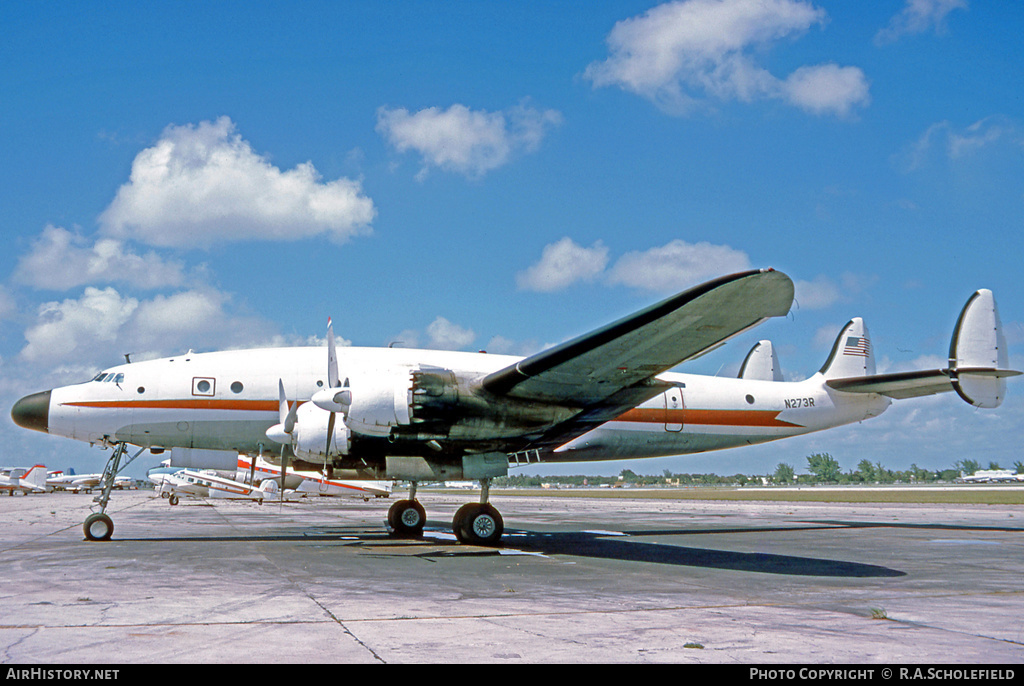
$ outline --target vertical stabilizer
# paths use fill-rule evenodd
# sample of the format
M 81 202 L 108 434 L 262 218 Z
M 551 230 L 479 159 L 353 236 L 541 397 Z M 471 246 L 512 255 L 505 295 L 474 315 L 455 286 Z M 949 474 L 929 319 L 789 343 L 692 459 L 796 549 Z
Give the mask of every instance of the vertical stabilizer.
M 851 320 L 843 329 L 837 338 L 828 359 L 819 372 L 827 379 L 833 379 L 857 377 L 874 375 L 876 370 L 873 352 L 868 331 L 860 317 Z
M 949 361 L 950 377 L 955 391 L 967 402 L 978 407 L 993 408 L 1000 406 L 1006 393 L 1006 379 L 982 373 L 1008 369 L 1008 351 L 993 293 L 986 288 L 975 292 L 965 305 L 961 313 L 950 344 Z
M 31 468 L 21 478 L 22 485 L 27 485 L 28 487 L 40 490 L 46 490 L 46 485 L 47 471 L 45 465 L 36 465 Z
M 775 381 L 780 382 L 785 380 L 780 365 L 772 343 L 768 340 L 762 340 L 755 344 L 748 353 L 742 364 L 738 375 L 739 379 L 754 380 Z

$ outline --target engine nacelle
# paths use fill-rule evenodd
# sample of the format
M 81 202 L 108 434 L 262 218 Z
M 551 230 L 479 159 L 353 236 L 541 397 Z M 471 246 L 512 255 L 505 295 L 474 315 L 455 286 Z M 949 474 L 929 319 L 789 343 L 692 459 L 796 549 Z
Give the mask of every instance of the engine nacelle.
M 487 441 L 502 437 L 521 435 L 565 420 L 578 410 L 551 405 L 489 396 L 474 386 L 475 375 L 466 376 L 449 369 L 422 366 L 417 368 L 396 369 L 350 377 L 351 387 L 318 392 L 313 401 L 322 407 L 345 407 L 345 423 L 355 433 L 398 441 Z
M 344 422 L 352 431 L 369 436 L 388 437 L 395 426 L 410 424 L 409 396 L 410 392 L 410 373 L 408 369 L 394 369 L 387 372 L 380 372 L 351 377 L 351 388 L 349 396 L 344 399 L 351 401 L 344 416 Z
M 348 454 L 350 446 L 350 430 L 340 416 L 335 419 L 328 443 L 328 432 L 331 413 L 321 409 L 312 403 L 304 403 L 298 408 L 295 424 L 291 436 L 293 452 L 300 459 L 316 462 L 327 458 Z

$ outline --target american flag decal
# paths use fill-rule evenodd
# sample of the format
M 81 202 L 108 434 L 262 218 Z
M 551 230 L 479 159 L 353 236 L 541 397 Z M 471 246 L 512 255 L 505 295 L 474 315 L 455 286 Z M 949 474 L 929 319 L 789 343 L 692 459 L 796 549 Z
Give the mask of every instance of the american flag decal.
M 842 354 L 853 356 L 868 357 L 870 348 L 870 343 L 868 339 L 864 337 L 848 337 Z

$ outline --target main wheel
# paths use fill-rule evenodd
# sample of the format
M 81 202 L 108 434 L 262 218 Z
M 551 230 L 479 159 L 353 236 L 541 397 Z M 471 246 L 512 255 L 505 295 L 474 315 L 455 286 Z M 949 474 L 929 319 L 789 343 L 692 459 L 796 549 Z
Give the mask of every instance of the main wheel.
M 109 540 L 112 535 L 114 527 L 111 518 L 104 513 L 93 513 L 87 517 L 84 523 L 83 528 L 85 536 L 88 540 L 95 541 Z
M 503 520 L 498 510 L 489 504 L 470 503 L 459 509 L 453 519 L 453 531 L 460 542 L 475 545 L 489 546 L 497 544 L 503 533 Z
M 388 513 L 388 524 L 395 534 L 405 536 L 421 536 L 426 521 L 425 510 L 419 502 L 414 500 L 401 500 L 392 505 Z

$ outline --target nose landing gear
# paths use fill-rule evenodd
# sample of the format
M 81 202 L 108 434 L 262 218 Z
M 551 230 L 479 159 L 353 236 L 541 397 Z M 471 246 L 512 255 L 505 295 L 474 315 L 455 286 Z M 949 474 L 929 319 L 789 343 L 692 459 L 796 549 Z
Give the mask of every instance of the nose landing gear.
M 115 443 L 113 452 L 106 465 L 100 481 L 101 493 L 93 499 L 98 505 L 100 511 L 91 514 L 87 517 L 83 525 L 83 531 L 86 539 L 92 541 L 103 541 L 110 540 L 114 529 L 113 521 L 105 512 L 116 477 L 120 470 L 126 467 L 140 455 L 146 448 L 141 448 L 121 465 L 121 461 L 127 449 L 127 443 Z

